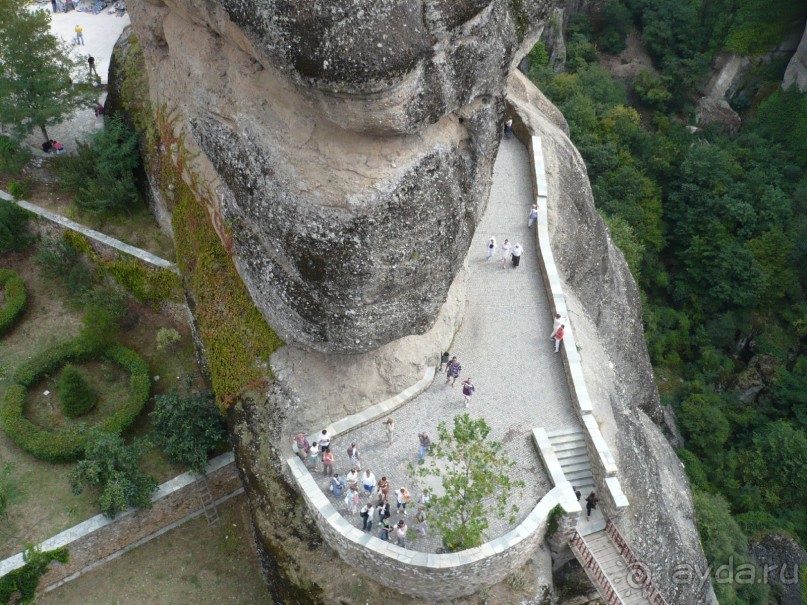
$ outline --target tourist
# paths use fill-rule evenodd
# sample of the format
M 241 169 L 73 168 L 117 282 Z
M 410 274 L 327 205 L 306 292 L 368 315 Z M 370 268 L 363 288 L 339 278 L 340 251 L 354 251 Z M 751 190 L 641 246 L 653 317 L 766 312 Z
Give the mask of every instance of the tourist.
M 557 331 L 560 327 L 566 323 L 565 318 L 562 317 L 560 313 L 556 313 L 553 322 L 553 330 L 549 336 L 549 340 L 553 340 Z
M 487 243 L 486 248 L 486 261 L 489 261 L 495 254 L 496 249 L 497 245 L 496 242 L 495 237 L 491 236 Z
M 349 459 L 349 464 L 354 467 L 360 470 L 361 466 L 360 460 L 361 456 L 359 451 L 355 442 L 353 442 L 347 450 L 347 454 Z
M 538 209 L 537 205 L 533 205 L 529 213 L 528 218 L 528 228 L 532 228 L 536 221 L 538 216 Z
M 373 508 L 369 502 L 362 506 L 359 513 L 362 520 L 362 531 L 370 531 L 372 526 L 371 516 Z
M 470 405 L 471 399 L 475 391 L 475 387 L 472 383 L 470 378 L 467 378 L 462 384 L 462 392 L 465 399 L 465 406 L 467 409 Z
M 359 474 L 355 468 L 351 468 L 351 469 L 347 474 L 345 478 L 348 486 L 353 486 L 353 487 L 357 486 L 359 478 Z
M 327 432 L 327 429 L 323 429 L 320 436 L 319 440 L 320 452 L 324 452 L 324 450 L 330 446 L 331 439 Z
M 424 488 L 421 493 L 418 499 L 418 505 L 424 509 L 428 507 L 429 502 L 430 498 L 430 494 L 428 488 Z
M 460 374 L 462 369 L 461 365 L 456 356 L 455 355 L 447 365 L 446 374 L 446 383 L 451 382 L 452 388 L 457 378 Z
M 46 140 L 46 141 L 42 143 L 41 147 L 43 152 L 47 154 L 51 152 L 52 148 L 52 144 L 50 140 Z
M 89 68 L 89 75 L 91 76 L 94 74 L 96 78 L 100 80 L 100 77 L 97 72 L 95 65 L 95 58 L 91 55 L 89 55 L 87 60 Z
M 60 154 L 64 153 L 65 150 L 62 144 L 55 140 L 51 139 L 50 141 L 52 148 L 56 154 Z
M 592 491 L 585 500 L 586 504 L 587 516 L 587 521 L 590 517 L 592 510 L 596 509 L 596 506 L 599 500 L 594 491 Z
M 55 13 L 59 12 L 57 8 L 57 4 L 56 0 L 51 0 L 52 8 L 52 12 Z
M 508 239 L 505 239 L 502 245 L 501 254 L 502 254 L 501 259 L 501 264 L 502 268 L 505 268 L 507 260 L 509 259 L 511 252 L 511 245 Z
M 406 515 L 407 513 L 407 505 L 410 500 L 410 493 L 404 486 L 395 491 L 396 499 L 396 512 L 400 513 L 400 510 L 403 509 L 403 514 Z
M 314 442 L 309 449 L 308 456 L 309 470 L 312 472 L 316 472 L 316 468 L 319 460 L 319 450 L 317 442 Z
M 573 486 L 572 488 L 573 490 L 577 501 L 579 502 L 582 494 L 581 493 L 577 488 Z
M 390 488 L 390 483 L 386 476 L 382 476 L 381 480 L 377 484 L 377 488 L 380 496 L 385 502 L 388 500 L 388 496 Z
M 523 248 L 517 241 L 513 248 L 512 253 L 512 265 L 514 269 L 517 269 L 520 263 L 520 258 L 523 252 Z
M 513 135 L 513 120 L 511 119 L 507 119 L 504 125 L 504 136 L 506 139 L 510 139 Z
M 391 516 L 390 505 L 388 502 L 380 502 L 376 507 L 376 514 L 378 515 L 379 521 L 387 519 Z
M 384 518 L 379 521 L 379 527 L 380 529 L 379 534 L 379 538 L 385 541 L 388 541 L 390 529 L 390 525 L 386 518 Z
M 450 356 L 449 352 L 443 352 L 441 356 L 440 363 L 440 373 L 444 372 L 447 365 L 450 360 Z
M 333 466 L 334 456 L 329 447 L 325 449 L 322 455 L 323 473 L 327 476 L 333 472 Z
M 330 483 L 329 488 L 333 493 L 336 498 L 342 498 L 346 485 L 344 479 L 340 477 L 338 473 L 335 473 L 331 479 Z
M 310 445 L 307 439 L 303 433 L 298 433 L 293 442 L 293 449 L 297 448 L 296 451 L 304 463 L 306 460 L 306 458 L 310 449 Z
M 345 500 L 348 510 L 351 514 L 355 514 L 359 511 L 360 496 L 358 491 L 355 485 L 351 485 L 348 490 Z
M 396 537 L 396 545 L 405 548 L 405 539 L 407 534 L 408 528 L 404 520 L 399 520 L 395 531 Z
M 394 420 L 389 416 L 386 421 L 383 423 L 385 427 L 387 436 L 387 441 L 388 447 L 392 445 L 394 440 Z
M 84 45 L 83 29 L 82 26 L 77 24 L 74 29 L 75 33 L 76 45 Z
M 428 435 L 429 434 L 425 432 L 418 435 L 419 439 L 419 460 L 423 461 L 427 452 L 428 452 L 431 446 L 431 441 Z
M 100 102 L 96 102 L 95 113 L 95 117 L 103 116 L 105 112 L 105 110 L 104 106 Z
M 423 506 L 419 506 L 417 512 L 415 516 L 415 520 L 417 521 L 417 530 L 424 538 L 427 534 L 427 520 L 425 512 Z
M 560 344 L 563 339 L 565 331 L 564 330 L 565 326 L 561 325 L 555 333 L 554 339 L 555 345 L 555 353 L 559 353 Z
M 374 474 L 368 469 L 367 469 L 362 477 L 362 482 L 364 489 L 368 496 L 372 494 L 376 486 L 376 478 Z

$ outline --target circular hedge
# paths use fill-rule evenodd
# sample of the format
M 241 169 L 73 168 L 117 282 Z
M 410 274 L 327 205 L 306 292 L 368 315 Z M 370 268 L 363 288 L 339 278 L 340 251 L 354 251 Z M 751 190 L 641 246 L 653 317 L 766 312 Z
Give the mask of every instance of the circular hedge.
M 24 410 L 27 389 L 43 376 L 53 372 L 66 362 L 79 362 L 100 357 L 110 360 L 130 372 L 130 391 L 123 405 L 96 426 L 102 430 L 118 433 L 130 426 L 141 412 L 149 397 L 150 385 L 148 366 L 144 359 L 131 350 L 116 343 L 95 351 L 79 338 L 45 350 L 18 368 L 14 376 L 15 384 L 9 386 L 0 405 L 0 421 L 7 436 L 23 449 L 36 457 L 49 462 L 66 462 L 78 460 L 83 453 L 87 431 L 73 427 L 57 431 L 48 431 L 36 425 L 25 417 Z
M 24 309 L 27 301 L 27 294 L 24 283 L 17 273 L 11 270 L 4 269 L 0 269 L 0 288 L 5 288 L 5 304 L 0 310 L 0 336 L 4 335 L 8 332 L 15 321 Z

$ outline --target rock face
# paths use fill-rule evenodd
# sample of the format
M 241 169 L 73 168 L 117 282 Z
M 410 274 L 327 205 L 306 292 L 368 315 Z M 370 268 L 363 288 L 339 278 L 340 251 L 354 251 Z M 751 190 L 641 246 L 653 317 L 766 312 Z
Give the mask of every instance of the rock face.
M 657 424 L 664 420 L 644 338 L 640 295 L 622 254 L 614 245 L 603 220 L 596 211 L 585 165 L 557 119 L 540 111 L 529 101 L 531 84 L 519 73 L 513 73 L 508 86 L 508 103 L 521 125 L 542 139 L 548 186 L 548 211 L 551 246 L 564 286 L 571 324 L 583 361 L 587 385 L 595 407 L 594 413 L 619 466 L 619 479 L 631 505 L 616 523 L 670 605 L 717 604 L 710 583 L 676 583 L 672 574 L 677 563 L 688 563 L 703 571 L 707 566 L 696 529 L 690 488 L 683 467 Z
M 154 104 L 178 110 L 175 123 L 192 135 L 187 142 L 201 153 L 196 169 L 211 191 L 210 210 L 220 235 L 237 255 L 237 267 L 252 296 L 272 327 L 286 340 L 320 352 L 359 353 L 431 327 L 463 259 L 488 194 L 492 165 L 502 123 L 504 83 L 518 51 L 534 42 L 537 26 L 551 7 L 552 1 L 469 0 L 457 1 L 352 0 L 297 3 L 278 0 L 153 0 L 131 3 L 132 24 L 147 57 Z
M 771 602 L 777 605 L 803 605 L 802 586 L 800 579 L 800 571 L 807 562 L 807 551 L 795 540 L 791 537 L 779 534 L 768 534 L 755 543 L 751 544 L 751 550 L 760 568 L 767 571 L 766 581 L 775 588 L 773 598 Z
M 807 26 L 796 51 L 787 66 L 783 80 L 782 86 L 785 90 L 794 85 L 802 92 L 807 91 Z

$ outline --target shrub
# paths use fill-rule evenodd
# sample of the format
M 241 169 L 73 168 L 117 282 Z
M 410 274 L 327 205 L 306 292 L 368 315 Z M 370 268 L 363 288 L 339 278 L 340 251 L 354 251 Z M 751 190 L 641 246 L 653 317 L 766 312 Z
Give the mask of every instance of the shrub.
M 172 347 L 181 340 L 181 336 L 175 329 L 167 328 L 160 328 L 157 333 L 156 338 L 156 347 L 158 351 L 163 351 Z
M 19 447 L 40 459 L 51 462 L 69 462 L 79 458 L 85 445 L 86 431 L 73 427 L 52 432 L 45 430 L 28 420 L 24 414 L 24 408 L 27 388 L 46 374 L 52 374 L 66 361 L 76 362 L 94 358 L 99 354 L 98 350 L 90 348 L 83 339 L 79 338 L 55 346 L 36 355 L 18 368 L 14 375 L 15 383 L 8 388 L 0 405 L 0 420 L 6 433 Z M 137 353 L 120 345 L 114 344 L 106 347 L 101 353 L 103 358 L 113 362 L 130 372 L 130 388 L 128 396 L 122 406 L 99 424 L 98 429 L 118 434 L 132 424 L 148 401 L 150 389 L 150 381 L 147 363 Z
M 100 431 L 93 431 L 85 446 L 84 457 L 70 473 L 70 482 L 73 493 L 78 496 L 87 485 L 100 488 L 98 503 L 103 514 L 110 518 L 114 518 L 116 514 L 130 507 L 141 508 L 151 508 L 151 495 L 157 488 L 157 482 L 138 467 L 138 459 L 148 447 L 140 441 L 128 447 L 119 434 Z
M 5 603 L 17 602 L 25 604 L 34 602 L 39 581 L 50 562 L 55 561 L 67 563 L 69 559 L 68 547 L 63 547 L 49 551 L 42 551 L 34 547 L 25 550 L 23 554 L 25 565 L 4 575 L 0 580 L 0 602 Z M 14 595 L 18 595 L 19 601 L 13 600 Z
M 169 298 L 173 289 L 179 286 L 180 281 L 178 275 L 166 269 L 150 268 L 145 266 L 134 258 L 118 258 L 101 264 L 115 279 L 119 283 L 139 301 L 148 304 L 157 304 Z
M 82 260 L 78 251 L 67 242 L 61 239 L 47 239 L 42 241 L 33 260 L 38 267 L 41 276 L 48 279 L 54 279 L 62 281 L 73 295 L 82 295 L 93 286 L 95 278 L 94 270 L 86 265 Z
M 92 388 L 80 371 L 75 368 L 72 364 L 67 364 L 61 374 L 58 384 L 58 390 L 61 402 L 62 411 L 68 416 L 73 417 L 84 415 L 94 408 L 98 400 L 98 395 Z
M 27 213 L 14 203 L 6 200 L 0 200 L 0 253 L 5 252 L 21 250 L 29 246 L 32 240 L 31 236 L 27 233 L 26 228 L 28 217 Z
M 20 199 L 28 196 L 30 189 L 27 183 L 20 181 L 13 180 L 9 180 L 7 184 L 8 192 L 16 199 Z
M 181 391 L 176 388 L 165 394 L 155 397 L 155 409 L 150 415 L 155 425 L 155 441 L 172 461 L 187 464 L 193 472 L 204 473 L 207 462 L 207 454 L 226 439 L 227 434 L 223 419 L 215 404 L 213 393 L 209 391 L 191 391 L 191 377 L 185 377 Z
M 28 163 L 31 157 L 31 153 L 28 149 L 9 137 L 0 134 L 0 172 L 15 174 L 19 174 Z
M 0 269 L 0 288 L 4 289 L 5 303 L 0 309 L 0 336 L 5 335 L 10 329 L 16 320 L 23 311 L 27 302 L 27 294 L 23 280 L 13 271 L 5 269 Z
M 116 117 L 105 121 L 105 127 L 90 136 L 87 142 L 77 142 L 77 154 L 58 162 L 57 171 L 60 182 L 66 189 L 75 193 L 75 204 L 83 210 L 94 213 L 118 213 L 124 211 L 137 200 L 138 196 L 134 173 L 139 163 L 139 156 L 137 148 L 137 137 L 120 118 Z

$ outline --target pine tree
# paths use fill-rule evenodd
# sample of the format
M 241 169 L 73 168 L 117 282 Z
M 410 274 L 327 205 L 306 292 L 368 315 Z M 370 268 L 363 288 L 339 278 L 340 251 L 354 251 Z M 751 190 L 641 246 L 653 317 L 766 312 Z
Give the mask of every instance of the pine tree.
M 98 94 L 89 83 L 80 83 L 78 75 L 81 62 L 70 57 L 67 46 L 50 32 L 50 14 L 45 10 L 28 11 L 24 3 L 15 0 L 0 0 L 0 124 L 10 125 L 17 136 L 21 138 L 39 127 L 46 141 L 50 139 L 46 127 L 60 123 L 69 118 L 77 108 L 93 106 Z

